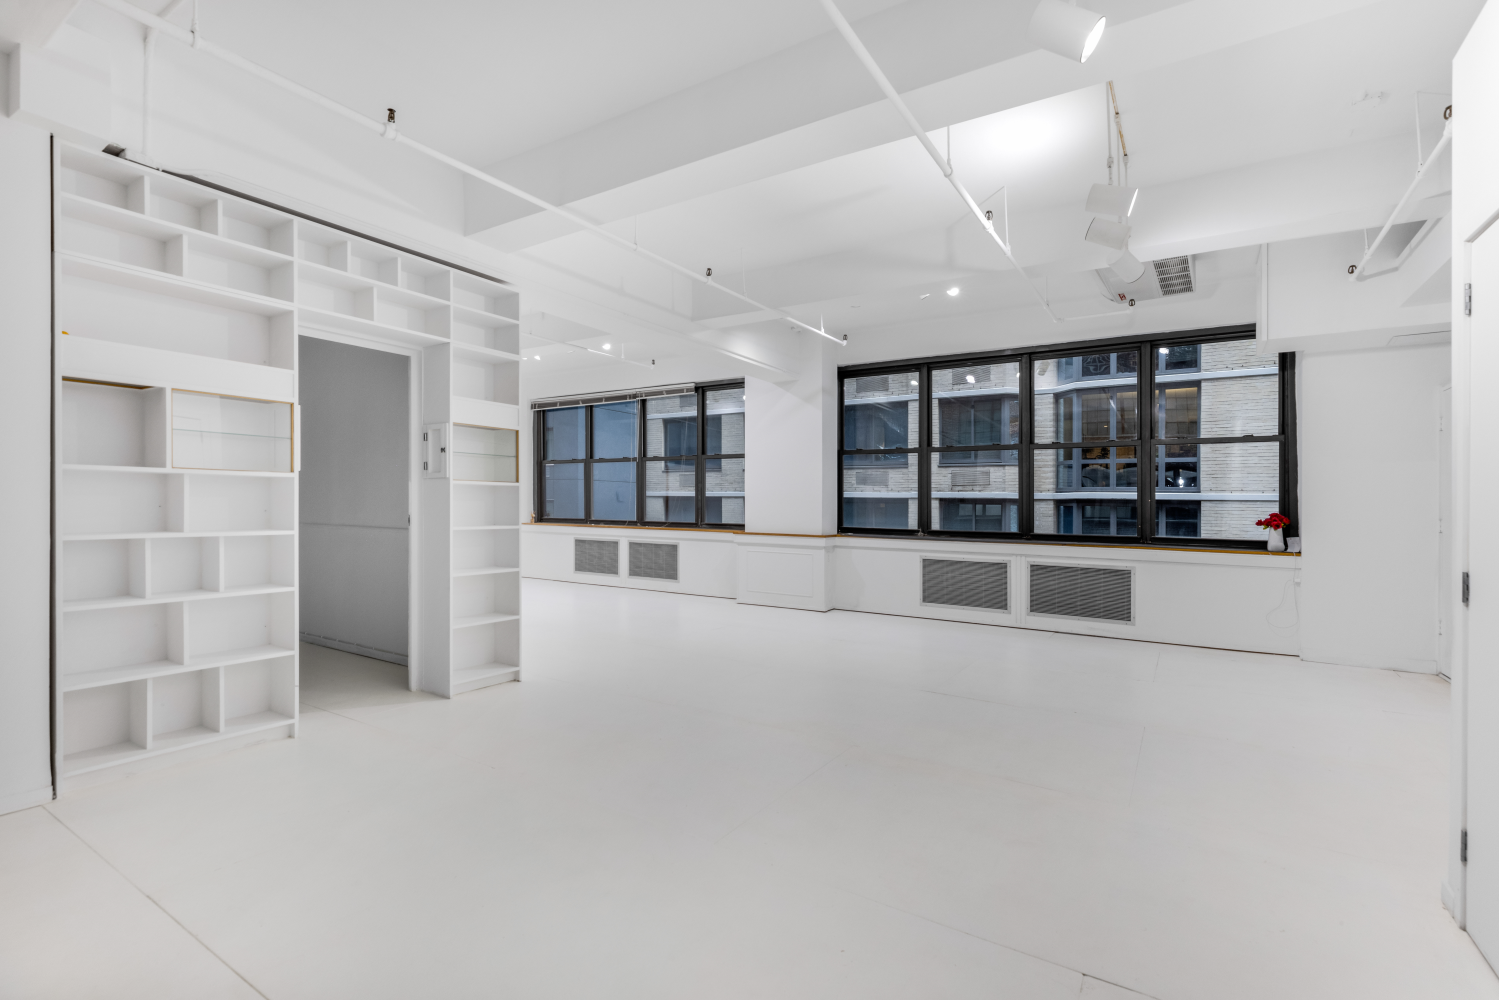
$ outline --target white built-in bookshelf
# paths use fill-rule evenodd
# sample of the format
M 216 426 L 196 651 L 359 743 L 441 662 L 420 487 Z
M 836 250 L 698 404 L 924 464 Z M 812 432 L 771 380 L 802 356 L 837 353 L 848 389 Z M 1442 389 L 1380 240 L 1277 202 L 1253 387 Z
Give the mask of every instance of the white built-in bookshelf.
M 417 421 L 424 427 L 414 523 L 417 530 L 411 658 L 413 686 L 449 696 L 519 677 L 519 300 L 508 285 L 106 154 L 62 146 L 55 169 L 56 397 L 56 705 L 60 780 L 201 744 L 295 735 L 298 719 L 297 336 L 309 335 L 406 352 L 421 369 Z

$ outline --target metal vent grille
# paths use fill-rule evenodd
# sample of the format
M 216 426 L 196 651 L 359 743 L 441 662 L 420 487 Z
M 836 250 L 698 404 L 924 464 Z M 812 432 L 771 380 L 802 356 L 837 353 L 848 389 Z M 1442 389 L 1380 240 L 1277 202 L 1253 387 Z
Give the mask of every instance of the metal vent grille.
M 575 572 L 619 576 L 619 541 L 610 541 L 575 538 L 574 567 Z
M 1194 292 L 1194 281 L 1189 257 L 1184 256 L 1153 261 L 1153 265 L 1162 296 Z
M 922 603 L 1003 611 L 1009 611 L 1009 563 L 959 560 L 922 559 Z
M 890 391 L 890 376 L 886 375 L 864 376 L 855 378 L 855 393 L 860 394 L 875 392 L 882 393 Z
M 678 579 L 678 544 L 633 542 L 629 546 L 629 576 L 634 577 L 675 581 Z
M 1032 564 L 1030 568 L 1029 613 L 1131 623 L 1133 619 L 1132 586 L 1132 571 L 1127 569 Z
M 968 384 L 988 384 L 992 382 L 991 367 L 987 365 L 952 369 L 952 383 L 955 388 L 960 388 Z

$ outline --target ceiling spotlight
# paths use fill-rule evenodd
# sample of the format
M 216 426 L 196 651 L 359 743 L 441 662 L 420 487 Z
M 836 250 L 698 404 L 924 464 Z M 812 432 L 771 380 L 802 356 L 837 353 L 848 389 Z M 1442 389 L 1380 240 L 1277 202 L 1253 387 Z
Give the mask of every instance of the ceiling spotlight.
M 612 344 L 606 343 L 602 345 L 602 350 L 608 351 L 611 347 Z
M 955 297 L 959 295 L 960 291 L 960 287 L 955 286 L 948 289 L 947 290 L 946 294 L 951 297 Z
M 1145 265 L 1132 255 L 1128 250 L 1124 250 L 1110 265 L 1110 269 L 1123 282 L 1127 284 L 1138 280 L 1144 272 Z
M 1086 203 L 1086 211 L 1092 214 L 1122 217 L 1131 216 L 1138 194 L 1138 189 L 1106 184 L 1093 184 Z
M 542 360 L 542 357 L 539 355 L 534 355 L 534 359 L 537 360 Z
M 1090 242 L 1116 250 L 1123 250 L 1127 244 L 1130 230 L 1128 225 L 1100 218 L 1096 218 L 1091 221 L 1084 238 Z
M 1082 63 L 1090 57 L 1101 38 L 1106 24 L 1105 17 L 1095 12 L 1058 0 L 1041 0 L 1032 17 L 1029 29 L 1030 39 L 1041 47 L 1072 60 Z

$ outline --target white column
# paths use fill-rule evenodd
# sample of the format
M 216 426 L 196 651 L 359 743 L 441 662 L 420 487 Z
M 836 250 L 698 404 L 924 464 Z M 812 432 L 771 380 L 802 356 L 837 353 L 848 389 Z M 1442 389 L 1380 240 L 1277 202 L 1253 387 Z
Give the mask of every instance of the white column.
M 746 534 L 739 536 L 737 598 L 740 602 L 819 611 L 832 607 L 832 544 L 837 524 L 837 365 L 841 348 L 820 338 L 806 337 L 794 378 L 780 383 L 746 378 Z
M 0 678 L 0 814 L 51 799 L 49 639 L 51 445 L 48 432 L 52 407 L 50 280 L 50 149 L 48 133 L 13 120 L 0 119 L 0 307 L 0 365 L 6 373 L 6 387 L 0 394 L 0 420 L 8 430 L 0 454 L 5 470 L 5 487 L 0 492 Z

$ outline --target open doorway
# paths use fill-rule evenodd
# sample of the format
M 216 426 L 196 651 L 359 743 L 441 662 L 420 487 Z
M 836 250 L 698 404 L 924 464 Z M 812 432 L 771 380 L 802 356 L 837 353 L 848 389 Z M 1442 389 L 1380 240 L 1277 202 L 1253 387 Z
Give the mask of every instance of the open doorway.
M 410 485 L 410 357 L 301 335 L 298 363 L 301 453 L 299 495 L 300 637 L 302 641 L 302 698 L 310 704 L 383 690 L 408 690 L 409 641 Z

